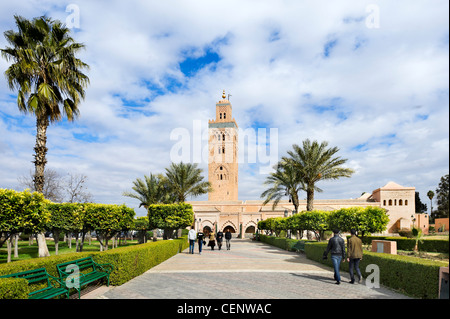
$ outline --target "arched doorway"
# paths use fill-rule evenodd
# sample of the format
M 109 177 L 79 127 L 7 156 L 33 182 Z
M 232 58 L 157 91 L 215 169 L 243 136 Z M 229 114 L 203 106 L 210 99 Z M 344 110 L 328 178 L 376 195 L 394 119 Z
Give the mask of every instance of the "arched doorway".
M 252 226 L 248 226 L 245 230 L 245 232 L 244 237 L 247 238 L 252 238 L 254 233 L 256 232 L 256 230 L 255 226 L 251 225 Z
M 255 226 L 250 226 L 246 228 L 245 233 L 252 233 L 252 234 L 256 232 Z
M 203 228 L 203 232 L 205 236 L 205 237 L 209 237 L 209 236 L 212 231 L 210 227 L 208 226 L 204 226 Z
M 230 226 L 226 226 L 223 230 L 224 233 L 227 232 L 228 229 L 230 232 L 230 233 L 234 233 L 236 232 L 234 228 L 233 227 L 229 225 Z

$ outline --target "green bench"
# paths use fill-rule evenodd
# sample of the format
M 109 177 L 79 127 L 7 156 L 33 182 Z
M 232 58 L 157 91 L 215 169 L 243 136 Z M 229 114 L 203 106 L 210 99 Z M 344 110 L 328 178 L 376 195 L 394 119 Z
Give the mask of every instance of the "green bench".
M 105 278 L 107 279 L 107 284 L 109 287 L 109 279 L 110 273 L 114 270 L 113 265 L 109 264 L 98 264 L 90 257 L 80 259 L 71 261 L 56 265 L 60 277 L 59 279 L 65 282 L 67 289 L 74 288 L 78 291 L 78 297 L 80 298 L 81 287 L 98 280 Z
M 62 281 L 58 278 L 54 277 L 49 274 L 45 268 L 37 268 L 39 269 L 32 270 L 0 276 L 0 278 L 22 278 L 28 280 L 29 285 L 33 286 L 35 285 L 40 289 L 33 291 L 29 293 L 29 299 L 50 299 L 55 297 L 59 297 L 62 295 L 66 295 L 67 298 L 69 298 L 69 290 Z M 42 286 L 46 286 L 42 288 Z
M 297 251 L 299 251 L 304 252 L 305 248 L 305 241 L 298 241 L 291 247 Z

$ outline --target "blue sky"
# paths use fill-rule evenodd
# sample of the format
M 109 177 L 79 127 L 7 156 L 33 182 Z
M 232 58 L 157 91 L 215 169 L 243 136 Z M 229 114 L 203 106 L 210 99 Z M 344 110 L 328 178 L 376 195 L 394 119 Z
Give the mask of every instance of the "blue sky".
M 80 108 L 81 116 L 76 122 L 63 121 L 48 128 L 48 166 L 64 175 L 69 172 L 88 175 L 87 186 L 96 202 L 127 204 L 143 214 L 136 201 L 122 196 L 123 191 L 130 190 L 134 180 L 150 173 L 161 173 L 171 163 L 170 152 L 176 141 L 169 139 L 172 131 L 183 127 L 193 136 L 193 121 L 201 121 L 203 131 L 215 116 L 215 106 L 225 88 L 233 107 L 233 116 L 241 129 L 275 128 L 278 132 L 277 153 L 280 158 L 295 144 L 300 144 L 305 139 L 324 141 L 340 148 L 339 155 L 348 159 L 347 165 L 357 171 L 352 178 L 321 183 L 322 192 L 316 198 L 356 198 L 363 192 L 370 192 L 392 181 L 405 186 L 414 186 L 427 204 L 426 191 L 436 189 L 440 178 L 449 172 L 449 41 L 448 1 L 335 1 L 324 4 L 317 1 L 257 1 L 230 1 L 225 4 L 218 1 L 55 1 L 18 0 L 0 3 L 0 28 L 2 32 L 15 28 L 13 14 L 31 18 L 45 14 L 66 23 L 72 16 L 68 6 L 77 6 L 79 24 L 72 27 L 75 39 L 87 46 L 79 57 L 90 65 L 87 95 Z M 20 189 L 17 178 L 32 170 L 33 150 L 35 139 L 35 118 L 17 111 L 16 92 L 10 91 L 4 77 L 0 77 L 0 187 Z M 266 175 L 260 173 L 260 167 L 268 165 L 260 157 L 256 163 L 240 163 L 239 199 L 259 199 Z M 371 27 L 368 23 L 374 3 L 378 9 L 378 27 Z M 0 59 L 0 69 L 3 74 L 9 64 L 4 59 Z M 7 46 L 4 37 L 0 35 L 0 48 Z M 207 162 L 199 163 L 207 174 Z M 246 148 L 243 154 L 257 149 Z

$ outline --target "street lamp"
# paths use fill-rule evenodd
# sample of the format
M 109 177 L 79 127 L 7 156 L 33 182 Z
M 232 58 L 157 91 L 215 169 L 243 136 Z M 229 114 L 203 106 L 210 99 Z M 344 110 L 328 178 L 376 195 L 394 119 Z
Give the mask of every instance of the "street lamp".
M 411 215 L 412 220 L 413 224 L 413 227 L 415 227 L 415 223 L 416 219 L 414 216 L 415 215 Z

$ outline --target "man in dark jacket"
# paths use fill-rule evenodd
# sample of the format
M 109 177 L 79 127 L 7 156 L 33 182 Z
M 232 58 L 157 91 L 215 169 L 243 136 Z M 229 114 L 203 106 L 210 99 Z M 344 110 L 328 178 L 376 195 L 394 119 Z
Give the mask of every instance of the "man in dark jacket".
M 323 259 L 327 259 L 327 256 L 330 251 L 331 255 L 331 259 L 334 269 L 334 279 L 336 280 L 336 284 L 340 284 L 341 279 L 339 269 L 342 259 L 345 263 L 345 243 L 343 239 L 339 235 L 339 229 L 333 230 L 334 236 L 329 241 L 326 249 L 323 255 Z
M 228 228 L 225 234 L 225 235 L 227 250 L 230 250 L 230 242 L 232 237 L 231 233 L 229 229 Z
M 221 250 L 223 238 L 224 235 L 222 231 L 220 231 L 218 232 L 216 237 L 219 250 Z

